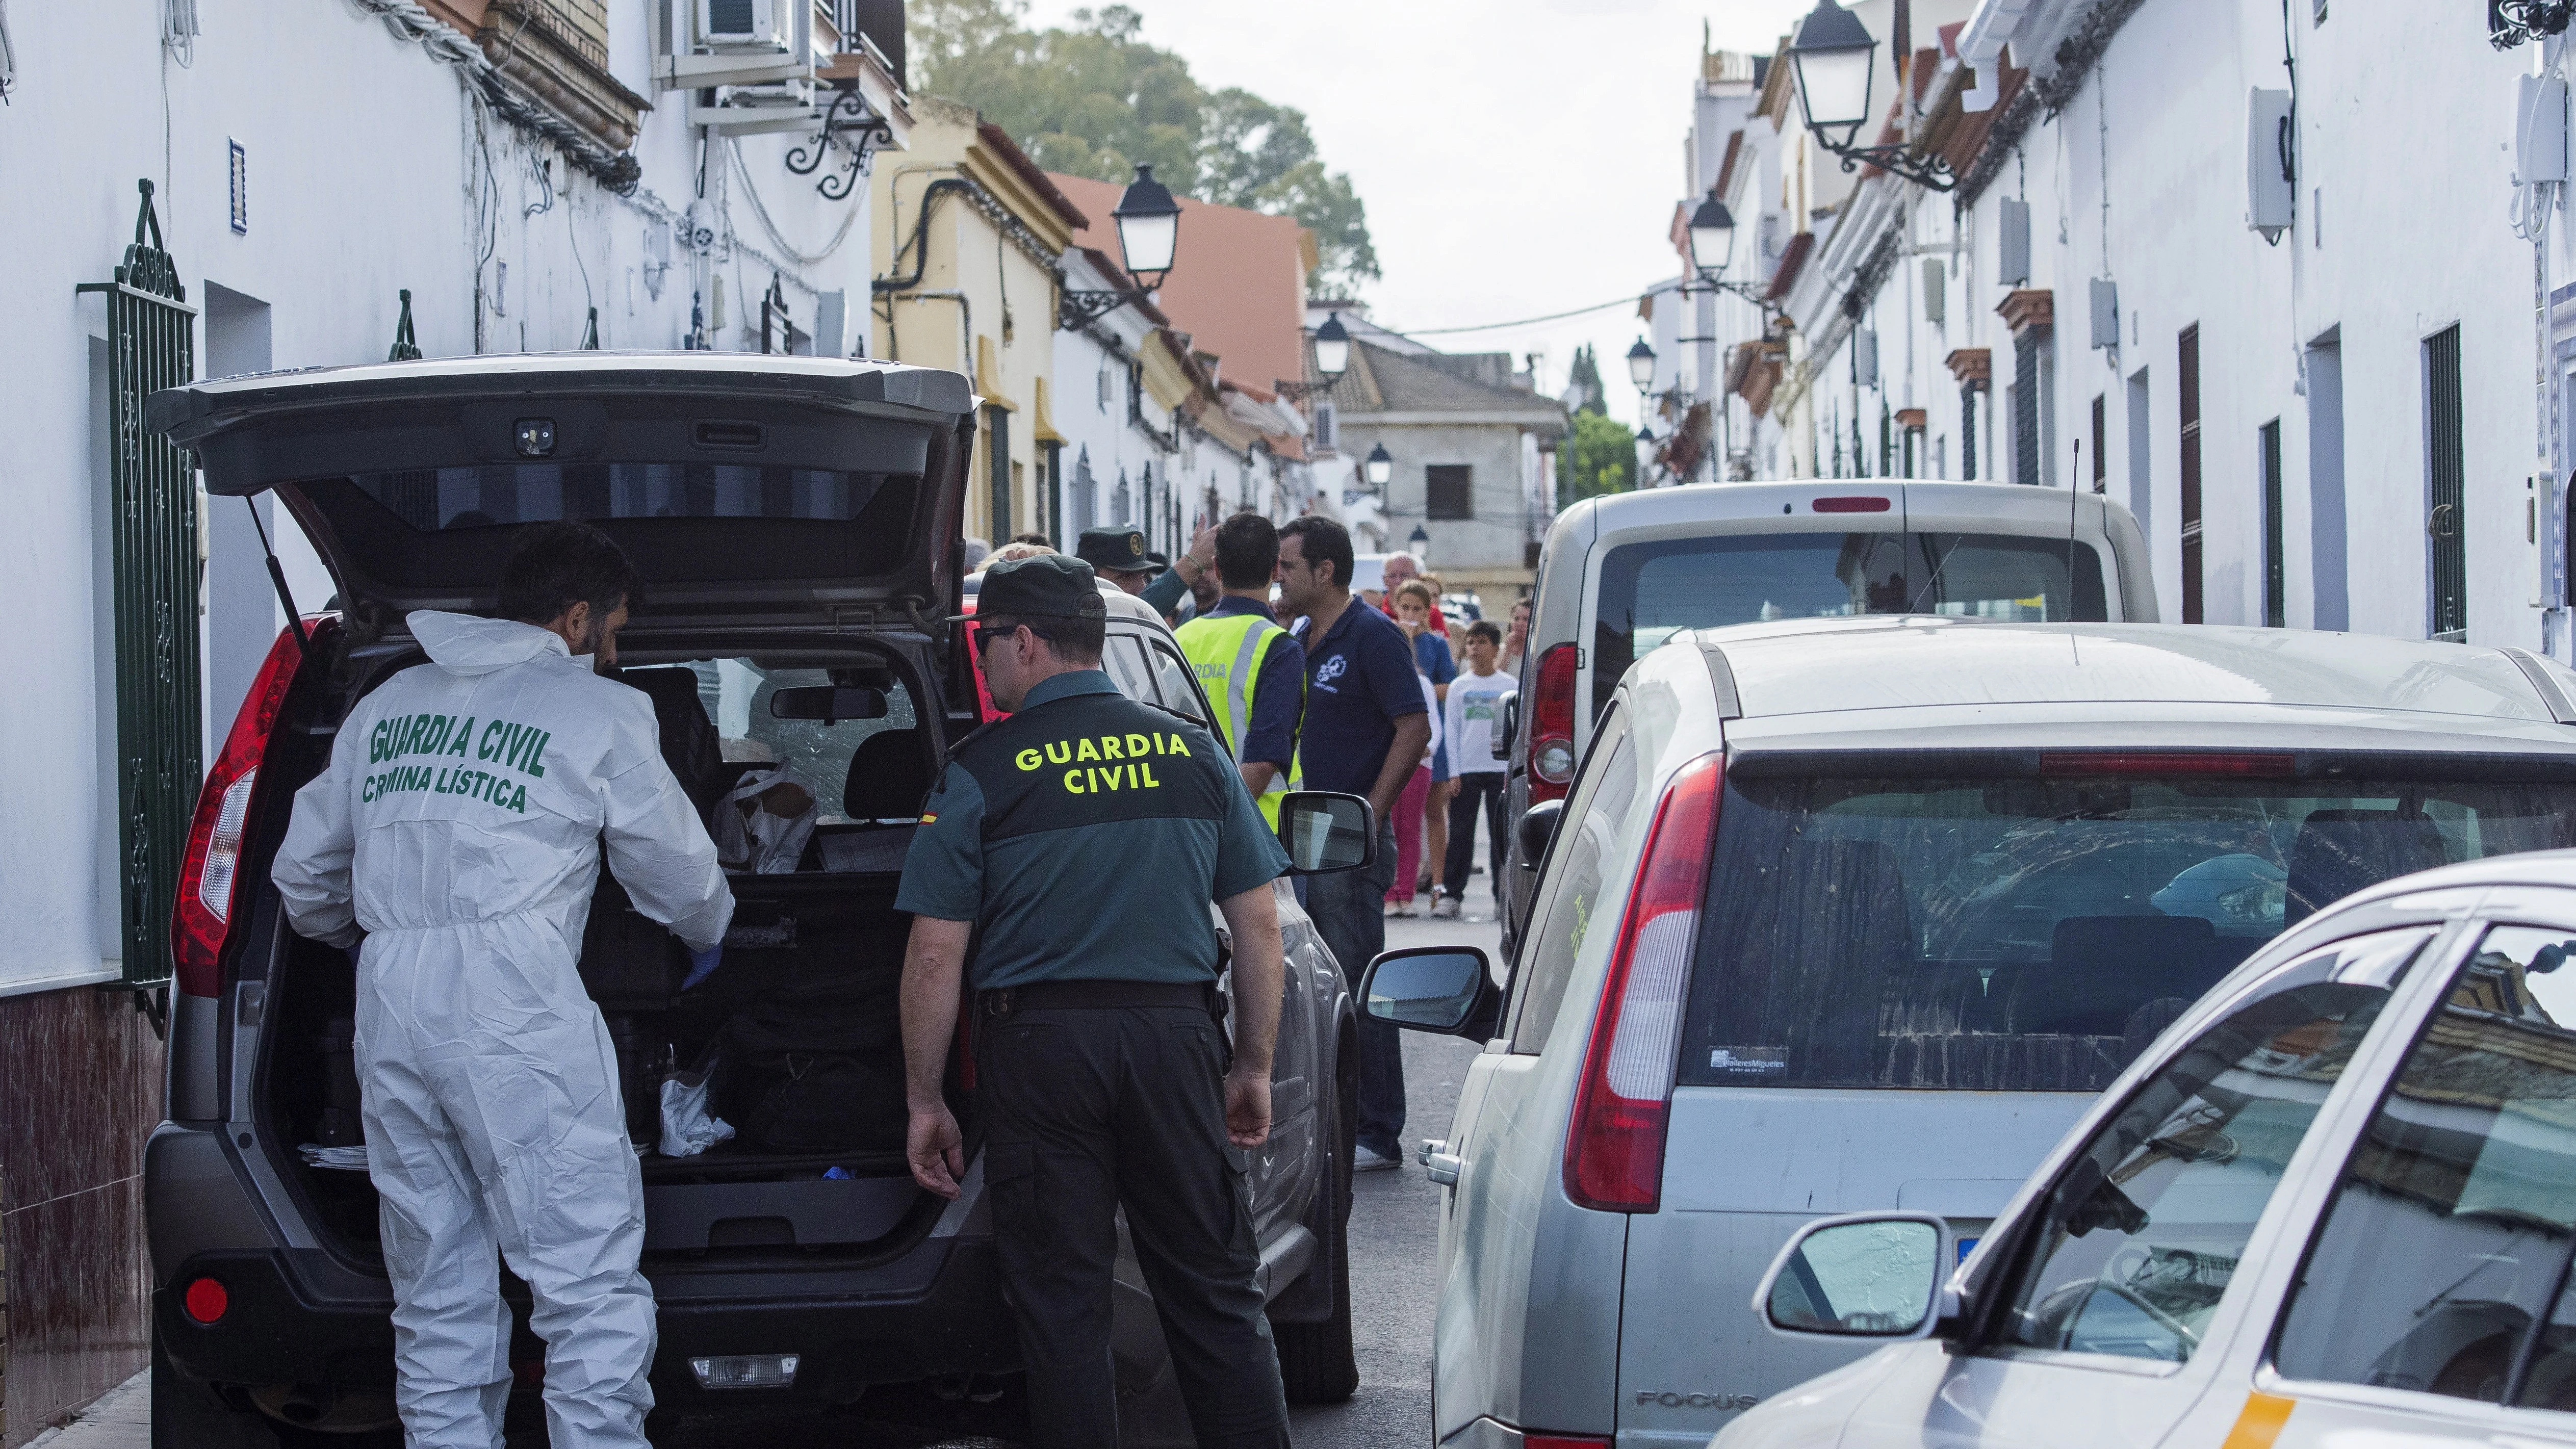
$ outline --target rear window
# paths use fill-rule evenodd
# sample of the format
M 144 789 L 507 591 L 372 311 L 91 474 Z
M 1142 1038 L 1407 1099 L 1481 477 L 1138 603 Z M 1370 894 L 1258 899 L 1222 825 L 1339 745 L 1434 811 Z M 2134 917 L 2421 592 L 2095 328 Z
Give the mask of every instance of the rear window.
M 846 521 L 856 519 L 886 480 L 885 474 L 798 467 L 701 463 L 622 462 L 587 464 L 496 464 L 359 474 L 350 481 L 416 532 L 501 526 L 562 519 L 756 518 Z
M 868 578 L 897 574 L 915 563 L 912 535 L 923 475 L 791 466 L 689 462 L 495 464 L 387 471 L 305 480 L 296 486 L 324 516 L 337 553 L 359 574 L 359 585 L 400 589 L 489 587 L 514 543 L 513 525 L 569 519 L 594 523 L 616 539 L 651 584 Z
M 1960 533 L 1802 532 L 1695 537 L 1622 545 L 1604 555 L 1596 627 L 1596 712 L 1633 661 L 1682 630 L 1797 618 L 1906 613 L 1948 615 L 2027 622 L 2106 621 L 2105 585 L 2095 549 L 2061 538 Z
M 2488 783 L 2142 777 L 2022 778 L 1747 778 L 1729 778 L 1685 1026 L 1678 1080 L 1689 1085 L 2099 1091 L 2193 1000 L 2271 937 L 2335 899 L 2382 880 L 2454 861 L 2576 844 L 2576 788 Z

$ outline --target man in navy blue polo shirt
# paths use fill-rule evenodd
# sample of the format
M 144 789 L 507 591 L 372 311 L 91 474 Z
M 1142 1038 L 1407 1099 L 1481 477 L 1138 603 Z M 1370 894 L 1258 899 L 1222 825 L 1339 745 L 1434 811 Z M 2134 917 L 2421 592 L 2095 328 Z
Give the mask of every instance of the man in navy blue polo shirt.
M 1365 795 L 1375 812 L 1381 839 L 1370 868 L 1308 878 L 1307 909 L 1356 995 L 1360 975 L 1385 946 L 1384 899 L 1397 867 L 1393 819 L 1396 799 L 1424 758 L 1432 731 L 1411 643 L 1393 621 L 1350 595 L 1353 550 L 1342 524 L 1309 514 L 1280 528 L 1278 577 L 1284 614 L 1306 620 L 1295 637 L 1305 650 L 1308 685 L 1299 748 L 1304 788 Z M 1364 1015 L 1360 1022 L 1360 1085 L 1355 1168 L 1379 1171 L 1399 1167 L 1406 1105 L 1398 1028 Z

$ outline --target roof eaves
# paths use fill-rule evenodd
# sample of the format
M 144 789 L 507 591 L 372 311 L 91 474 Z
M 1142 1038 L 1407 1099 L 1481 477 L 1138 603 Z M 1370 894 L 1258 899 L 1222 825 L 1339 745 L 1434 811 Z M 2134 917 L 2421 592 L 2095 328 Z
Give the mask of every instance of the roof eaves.
M 1007 133 L 993 123 L 979 119 L 977 127 L 978 139 L 993 150 L 1016 175 L 1045 201 L 1071 229 L 1078 231 L 1089 228 L 1090 220 L 1025 153 Z

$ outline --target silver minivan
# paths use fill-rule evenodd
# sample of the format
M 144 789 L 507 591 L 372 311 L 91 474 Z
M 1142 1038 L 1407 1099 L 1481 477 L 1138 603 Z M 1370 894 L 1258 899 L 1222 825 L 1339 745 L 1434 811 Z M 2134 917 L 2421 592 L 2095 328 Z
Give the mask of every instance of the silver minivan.
M 1534 1436 L 1625 1446 L 1701 1444 L 1740 1411 L 1863 1350 L 1773 1337 L 1741 1307 L 1789 1234 L 1820 1215 L 1905 1208 L 1940 1218 L 1959 1250 L 1973 1245 L 2042 1158 L 2145 1046 L 2263 943 L 2355 889 L 2430 866 L 2576 842 L 2576 674 L 2518 651 L 2251 628 L 2006 623 L 1918 616 L 1789 622 L 1682 634 L 1636 663 L 1612 693 L 1568 802 L 1532 810 L 1523 842 L 1543 857 L 1532 924 L 1507 983 L 1494 985 L 1480 952 L 1434 947 L 1382 956 L 1362 988 L 1362 1008 L 1384 1020 L 1481 1038 L 1446 1140 L 1424 1145 L 1429 1176 L 1445 1184 L 1433 1379 L 1440 1442 L 1518 1446 Z
M 2155 622 L 2158 616 L 2145 539 L 2129 511 L 2099 495 L 1994 483 L 1818 479 L 1660 488 L 1585 500 L 1558 515 L 1542 548 L 1519 695 L 1519 727 L 1511 731 L 1507 819 L 1516 819 L 1532 803 L 1562 798 L 1602 708 L 1631 663 L 1680 630 L 1806 618 L 1910 613 L 2038 622 Z M 1510 944 L 1526 919 L 1533 861 L 1518 855 L 1496 887 Z

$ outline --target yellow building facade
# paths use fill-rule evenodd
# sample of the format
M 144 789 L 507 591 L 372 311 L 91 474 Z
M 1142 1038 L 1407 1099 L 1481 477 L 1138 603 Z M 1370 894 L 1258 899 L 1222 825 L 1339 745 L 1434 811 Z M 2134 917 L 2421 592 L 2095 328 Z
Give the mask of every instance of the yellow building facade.
M 876 257 L 886 259 L 873 287 L 870 353 L 880 359 L 956 370 L 970 377 L 983 401 L 965 505 L 964 533 L 998 544 L 1019 533 L 1061 534 L 1061 521 L 1049 514 L 1063 441 L 1049 415 L 1061 255 L 1086 219 L 1000 129 L 984 122 L 973 108 L 937 97 L 916 98 L 910 151 L 883 158 L 870 180 Z

